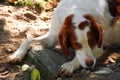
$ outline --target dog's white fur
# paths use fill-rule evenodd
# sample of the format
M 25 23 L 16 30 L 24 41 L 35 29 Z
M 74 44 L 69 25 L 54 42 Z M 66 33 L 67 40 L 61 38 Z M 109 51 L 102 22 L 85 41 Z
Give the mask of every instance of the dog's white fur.
M 46 46 L 50 48 L 54 47 L 57 43 L 58 42 L 57 38 L 62 26 L 64 21 L 66 17 L 72 14 L 74 15 L 74 19 L 73 17 L 72 22 L 76 25 L 74 26 L 78 26 L 81 21 L 87 20 L 82 16 L 85 14 L 89 14 L 93 16 L 97 21 L 103 25 L 104 35 L 104 40 L 103 44 L 110 44 L 111 43 L 120 42 L 120 25 L 115 25 L 118 27 L 111 27 L 110 22 L 111 24 L 112 17 L 109 12 L 108 10 L 108 6 L 106 0 L 62 0 L 57 7 L 55 12 L 54 13 L 52 20 L 52 22 L 51 27 L 49 31 L 46 35 L 35 38 L 28 39 L 23 42 L 17 50 L 17 51 L 8 57 L 12 60 L 16 59 L 21 60 L 30 48 L 33 41 L 40 41 L 41 43 L 44 47 Z M 96 58 L 97 57 L 98 57 L 102 54 L 103 48 L 103 45 L 102 46 L 101 48 L 98 48 L 97 45 L 93 51 L 92 51 L 88 45 L 88 43 L 86 42 L 82 42 L 87 40 L 85 35 L 89 28 L 85 28 L 85 30 L 84 31 L 77 29 L 75 31 L 76 36 L 77 34 L 78 42 L 83 43 L 82 46 L 86 46 L 82 49 L 86 49 L 84 50 L 76 50 L 75 53 L 76 56 L 75 57 L 72 61 L 65 63 L 61 66 L 61 69 L 60 74 L 63 76 L 72 74 L 73 72 L 74 71 L 80 67 L 80 65 L 81 65 L 86 68 L 87 66 L 84 59 L 87 58 L 85 54 L 85 53 L 89 53 L 90 58 L 95 61 L 94 62 L 95 64 Z

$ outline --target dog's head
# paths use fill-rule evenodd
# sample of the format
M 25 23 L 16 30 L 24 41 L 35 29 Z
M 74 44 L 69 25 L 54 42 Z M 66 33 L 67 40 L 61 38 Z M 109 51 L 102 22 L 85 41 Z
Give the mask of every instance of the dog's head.
M 74 22 L 73 23 L 74 15 L 70 15 L 65 18 L 63 25 L 58 37 L 59 39 L 60 44 L 63 51 L 66 56 L 69 55 L 69 47 L 71 47 L 75 50 L 75 54 L 79 61 L 82 66 L 86 68 L 86 67 L 93 66 L 95 63 L 95 59 L 96 59 L 94 55 L 94 54 L 98 54 L 94 52 L 97 52 L 98 49 L 102 47 L 103 41 L 103 30 L 101 24 L 96 21 L 93 16 L 92 16 L 88 14 L 83 16 L 83 21 L 80 22 L 79 25 L 76 26 Z

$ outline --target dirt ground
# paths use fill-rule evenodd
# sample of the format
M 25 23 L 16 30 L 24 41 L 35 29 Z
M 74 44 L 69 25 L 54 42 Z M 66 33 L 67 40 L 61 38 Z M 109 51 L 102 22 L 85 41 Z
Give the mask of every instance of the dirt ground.
M 49 26 L 50 28 L 51 17 L 53 13 L 53 9 L 52 9 L 46 13 L 42 14 L 38 12 L 34 6 L 32 7 L 21 7 L 6 5 L 0 5 L 0 80 L 29 80 L 29 76 L 28 72 L 22 72 L 21 70 L 21 66 L 24 64 L 28 64 L 29 66 L 33 66 L 32 61 L 29 61 L 25 59 L 22 62 L 14 64 L 9 64 L 7 61 L 7 56 L 13 53 L 19 47 L 20 43 L 26 39 L 27 38 L 39 36 L 45 34 L 48 30 Z M 104 63 L 104 67 L 105 66 L 109 66 L 114 65 L 114 69 L 115 67 L 116 69 L 120 67 L 120 45 L 114 45 L 110 46 L 107 46 L 105 47 L 106 53 L 109 53 L 109 55 L 107 54 L 105 54 L 104 58 L 106 59 L 101 58 L 99 61 Z M 103 64 L 98 64 L 98 66 L 103 65 Z M 118 76 L 119 72 L 118 74 L 115 76 Z M 114 54 L 111 54 L 112 53 Z M 27 75 L 24 75 L 25 74 Z
M 13 64 L 9 64 L 7 61 L 7 59 L 8 55 L 12 54 L 19 46 L 21 42 L 25 40 L 26 38 L 35 37 L 45 34 L 47 32 L 50 25 L 50 19 L 53 11 L 52 10 L 52 9 L 46 13 L 43 14 L 36 11 L 35 6 L 29 7 L 25 7 L 5 5 L 0 5 L 0 80 L 16 80 L 15 76 L 18 74 L 19 74 L 23 75 L 21 71 L 21 66 L 24 64 L 32 65 L 31 62 L 33 61 L 24 61 L 19 63 Z M 17 78 L 17 80 L 22 80 L 18 78 Z M 24 79 L 27 80 L 29 79 Z

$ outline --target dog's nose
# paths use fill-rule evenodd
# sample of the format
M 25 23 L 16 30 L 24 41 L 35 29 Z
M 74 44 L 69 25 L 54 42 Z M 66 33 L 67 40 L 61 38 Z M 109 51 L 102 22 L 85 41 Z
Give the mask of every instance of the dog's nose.
M 94 64 L 94 60 L 88 57 L 88 58 L 85 59 L 86 66 L 88 67 L 92 67 Z

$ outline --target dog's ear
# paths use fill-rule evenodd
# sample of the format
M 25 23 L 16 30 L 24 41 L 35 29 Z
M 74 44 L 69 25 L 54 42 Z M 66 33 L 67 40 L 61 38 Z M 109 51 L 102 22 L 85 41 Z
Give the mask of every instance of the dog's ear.
M 92 34 L 93 34 L 95 40 L 96 38 L 96 43 L 100 49 L 101 45 L 102 47 L 103 41 L 103 28 L 102 24 L 100 24 L 97 20 L 96 21 L 94 17 L 88 14 L 84 15 L 85 18 L 90 21 L 90 29 Z
M 58 36 L 59 41 L 62 49 L 65 56 L 67 56 L 71 53 L 69 53 L 70 41 L 71 35 L 73 31 L 74 26 L 73 25 L 72 21 L 73 15 L 70 15 L 66 17 L 63 24 Z

